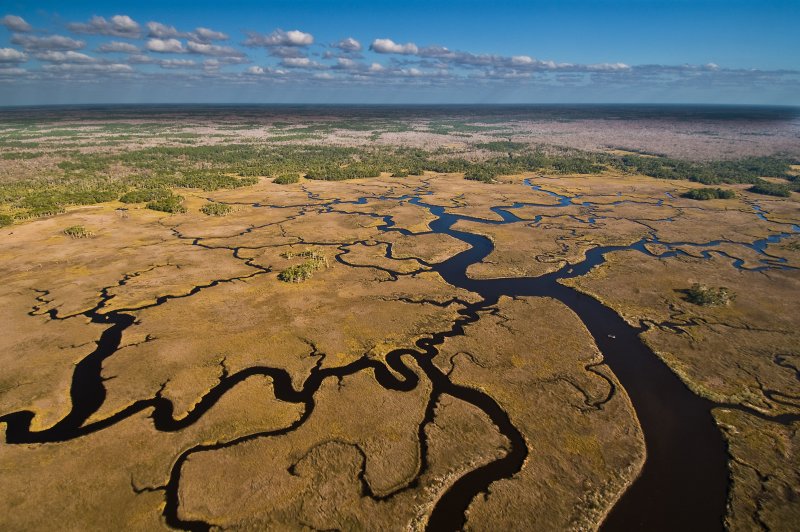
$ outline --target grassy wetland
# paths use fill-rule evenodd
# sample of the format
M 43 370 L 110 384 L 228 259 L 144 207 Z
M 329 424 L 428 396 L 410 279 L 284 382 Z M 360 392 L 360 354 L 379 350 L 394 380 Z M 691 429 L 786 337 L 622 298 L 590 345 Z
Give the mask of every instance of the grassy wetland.
M 579 108 L 138 108 L 9 110 L 0 117 L 0 309 L 3 324 L 0 387 L 0 529 L 377 529 L 382 530 L 627 529 L 791 530 L 800 519 L 800 160 L 797 114 L 746 110 L 721 119 L 718 112 Z

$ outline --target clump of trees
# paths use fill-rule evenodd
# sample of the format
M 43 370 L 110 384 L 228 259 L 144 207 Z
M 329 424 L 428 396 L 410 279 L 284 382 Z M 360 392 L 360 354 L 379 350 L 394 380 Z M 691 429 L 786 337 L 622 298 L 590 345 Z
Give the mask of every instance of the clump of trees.
M 321 269 L 330 267 L 327 257 L 318 251 L 312 250 L 308 250 L 297 253 L 289 251 L 281 254 L 282 257 L 289 259 L 296 257 L 300 257 L 306 259 L 300 264 L 291 266 L 281 271 L 278 275 L 278 279 L 284 282 L 292 282 L 297 283 L 302 282 L 312 277 L 313 273 Z
M 93 236 L 92 232 L 82 225 L 76 225 L 65 228 L 63 231 L 64 234 L 72 238 L 87 238 Z
M 696 189 L 692 189 L 682 194 L 681 197 L 702 201 L 716 199 L 731 199 L 735 197 L 735 193 L 732 189 L 710 188 L 698 188 Z
M 207 203 L 200 208 L 200 211 L 204 214 L 211 216 L 224 216 L 232 212 L 232 208 L 230 205 L 219 203 Z
M 735 298 L 735 294 L 729 289 L 725 287 L 720 287 L 714 288 L 698 283 L 694 283 L 689 289 L 685 291 L 687 300 L 691 303 L 701 306 L 725 306 L 731 303 Z
M 747 189 L 750 192 L 767 195 L 782 197 L 789 197 L 791 194 L 791 190 L 788 185 L 768 182 L 762 182 L 752 186 Z
M 476 165 L 475 167 L 468 169 L 465 173 L 464 178 L 467 180 L 480 181 L 486 183 L 493 183 L 495 180 L 495 176 L 500 175 L 491 169 L 481 166 Z
M 281 185 L 293 184 L 299 182 L 299 175 L 295 173 L 285 173 L 287 174 L 282 174 L 273 179 L 273 183 Z
M 147 203 L 146 208 L 157 211 L 165 212 L 173 214 L 181 213 L 185 213 L 186 209 L 182 204 L 183 197 L 178 195 L 171 195 L 170 196 L 155 200 Z
M 120 197 L 119 200 L 124 203 L 142 203 L 154 201 L 166 198 L 172 195 L 171 191 L 165 188 L 152 188 L 148 189 L 140 189 L 127 192 Z

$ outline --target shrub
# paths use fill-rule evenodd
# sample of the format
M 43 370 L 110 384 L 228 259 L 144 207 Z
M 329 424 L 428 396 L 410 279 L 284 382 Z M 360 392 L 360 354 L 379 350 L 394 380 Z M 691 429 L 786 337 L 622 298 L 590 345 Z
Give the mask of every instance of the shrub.
M 87 238 L 93 236 L 93 233 L 88 230 L 82 225 L 75 225 L 66 228 L 63 232 L 66 235 L 72 238 Z
M 397 171 L 392 173 L 390 177 L 400 178 L 407 177 L 409 176 L 409 172 L 405 170 L 399 170 Z
M 731 199 L 735 197 L 735 192 L 729 189 L 713 188 L 699 188 L 697 189 L 693 189 L 681 194 L 681 197 L 697 200 L 726 199 Z
M 299 175 L 295 174 L 287 173 L 288 174 L 283 174 L 276 177 L 273 181 L 273 183 L 281 185 L 292 184 L 299 182 Z
M 232 211 L 232 207 L 230 205 L 218 203 L 207 203 L 201 207 L 200 211 L 205 214 L 211 216 L 223 216 L 228 214 Z
M 10 225 L 12 224 L 14 220 L 13 216 L 5 214 L 0 214 L 0 227 Z
M 703 306 L 718 306 L 727 305 L 735 299 L 735 294 L 729 289 L 724 287 L 714 288 L 708 287 L 699 283 L 694 283 L 691 288 L 685 291 L 688 301 L 696 305 Z
M 756 184 L 746 189 L 750 192 L 767 195 L 782 197 L 788 197 L 791 195 L 791 191 L 788 185 L 766 182 L 762 183 Z
M 165 212 L 173 214 L 186 212 L 186 208 L 182 204 L 183 197 L 175 195 L 170 195 L 170 196 L 147 203 L 146 208 L 157 211 Z

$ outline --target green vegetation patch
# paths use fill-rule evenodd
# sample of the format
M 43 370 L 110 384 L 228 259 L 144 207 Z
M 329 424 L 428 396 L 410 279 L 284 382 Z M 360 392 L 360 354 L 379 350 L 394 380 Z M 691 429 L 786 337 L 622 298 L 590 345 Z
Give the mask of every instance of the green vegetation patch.
M 284 282 L 292 282 L 297 283 L 302 282 L 312 277 L 313 273 L 322 269 L 329 267 L 328 259 L 322 254 L 313 250 L 308 250 L 295 254 L 292 252 L 286 252 L 280 255 L 290 259 L 296 257 L 306 258 L 306 260 L 300 264 L 291 266 L 281 271 L 278 275 L 278 279 Z
M 186 209 L 182 204 L 183 197 L 176 195 L 170 195 L 170 196 L 152 201 L 146 204 L 146 208 L 157 211 L 170 213 L 172 214 L 185 213 Z
M 729 289 L 725 287 L 712 288 L 695 282 L 692 287 L 685 291 L 687 301 L 693 304 L 701 306 L 725 306 L 731 303 L 735 298 L 735 294 Z
M 92 232 L 82 225 L 76 225 L 65 228 L 63 231 L 64 234 L 72 238 L 87 238 L 93 236 Z
M 752 186 L 747 189 L 750 192 L 767 195 L 782 197 L 789 197 L 791 194 L 791 190 L 788 185 L 766 182 L 762 182 Z
M 485 143 L 480 143 L 476 145 L 477 148 L 495 152 L 510 152 L 519 151 L 526 148 L 527 144 L 509 141 L 492 141 Z
M 232 212 L 232 208 L 230 205 L 219 203 L 207 203 L 201 207 L 200 211 L 205 214 L 211 216 L 224 216 Z
M 298 183 L 300 178 L 298 174 L 286 173 L 288 174 L 283 174 L 278 176 L 274 178 L 273 183 L 281 185 L 284 185 Z
M 2 159 L 7 160 L 28 160 L 38 158 L 45 154 L 42 152 L 7 152 L 2 154 Z
M 735 192 L 729 189 L 713 188 L 699 188 L 697 189 L 693 189 L 681 194 L 681 197 L 702 201 L 714 199 L 731 199 L 735 197 Z
M 130 191 L 122 195 L 118 200 L 124 203 L 141 203 L 150 202 L 170 197 L 173 193 L 169 190 L 164 188 L 156 188 L 152 189 L 142 189 Z

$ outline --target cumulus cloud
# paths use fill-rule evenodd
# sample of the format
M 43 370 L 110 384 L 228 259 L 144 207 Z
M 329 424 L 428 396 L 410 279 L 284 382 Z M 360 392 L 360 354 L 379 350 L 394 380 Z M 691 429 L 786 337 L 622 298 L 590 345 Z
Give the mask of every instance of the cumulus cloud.
M 97 62 L 97 59 L 86 54 L 73 51 L 68 51 L 64 52 L 60 51 L 45 51 L 34 54 L 36 58 L 42 61 L 54 63 L 92 63 Z
M 169 68 L 173 69 L 178 68 L 192 68 L 198 66 L 194 60 L 182 59 L 168 59 L 157 62 L 161 68 Z
M 228 57 L 241 57 L 245 56 L 242 52 L 232 47 L 209 44 L 190 41 L 187 44 L 187 51 L 190 53 L 213 56 Z
M 333 44 L 332 46 L 346 52 L 359 52 L 362 50 L 362 46 L 360 42 L 350 36 Z
M 12 77 L 16 78 L 20 76 L 28 73 L 28 71 L 22 68 L 14 67 L 8 67 L 0 64 L 0 76 Z
M 199 27 L 191 32 L 187 32 L 179 31 L 176 27 L 153 21 L 146 23 L 147 33 L 147 37 L 159 39 L 187 39 L 199 43 L 210 43 L 213 41 L 226 40 L 230 37 L 227 34 L 204 27 Z
M 188 37 L 189 34 L 178 31 L 174 26 L 170 26 L 157 22 L 151 21 L 146 23 L 147 32 L 147 36 L 151 38 L 161 39 L 182 38 Z
M 0 48 L 0 64 L 16 64 L 24 62 L 27 60 L 27 55 L 20 51 L 13 48 Z
M 375 39 L 370 46 L 370 50 L 383 54 L 390 54 L 413 55 L 418 54 L 419 50 L 416 44 L 410 42 L 405 44 L 399 44 L 390 39 Z
M 137 38 L 141 35 L 140 25 L 127 15 L 114 15 L 108 20 L 101 16 L 94 16 L 86 23 L 71 23 L 67 26 L 70 31 L 77 33 L 97 35 L 105 35 L 129 38 Z
M 77 50 L 85 47 L 86 42 L 59 35 L 52 35 L 44 37 L 40 37 L 31 35 L 26 35 L 14 34 L 11 39 L 11 43 L 20 45 L 28 51 L 35 50 Z
M 311 45 L 314 41 L 313 35 L 297 30 L 285 31 L 281 29 L 277 29 L 268 35 L 265 35 L 254 32 L 248 33 L 244 45 L 251 47 L 306 47 Z
M 4 26 L 10 30 L 16 32 L 29 32 L 33 30 L 32 26 L 28 23 L 21 17 L 14 15 L 9 14 L 0 19 L 0 25 Z
M 352 59 L 344 57 L 337 58 L 337 62 L 334 68 L 345 70 L 356 70 L 362 68 L 362 64 Z
M 147 41 L 146 46 L 147 50 L 158 53 L 184 53 L 187 51 L 179 40 L 172 38 L 168 39 L 152 38 Z
M 92 63 L 88 64 L 72 63 L 62 63 L 58 64 L 49 64 L 42 67 L 44 71 L 53 72 L 80 72 L 84 73 L 88 72 L 95 73 L 130 73 L 134 72 L 133 68 L 129 65 L 120 63 L 102 64 Z
M 98 48 L 97 51 L 103 53 L 137 53 L 140 49 L 138 47 L 132 44 L 123 42 L 115 41 L 111 41 L 106 43 L 105 43 Z
M 197 27 L 193 33 L 194 40 L 201 42 L 208 42 L 218 40 L 226 40 L 230 37 L 225 33 L 202 27 Z
M 310 59 L 306 57 L 299 58 L 286 58 L 281 61 L 281 64 L 286 67 L 293 68 L 313 68 L 315 69 L 326 68 L 325 66 Z

